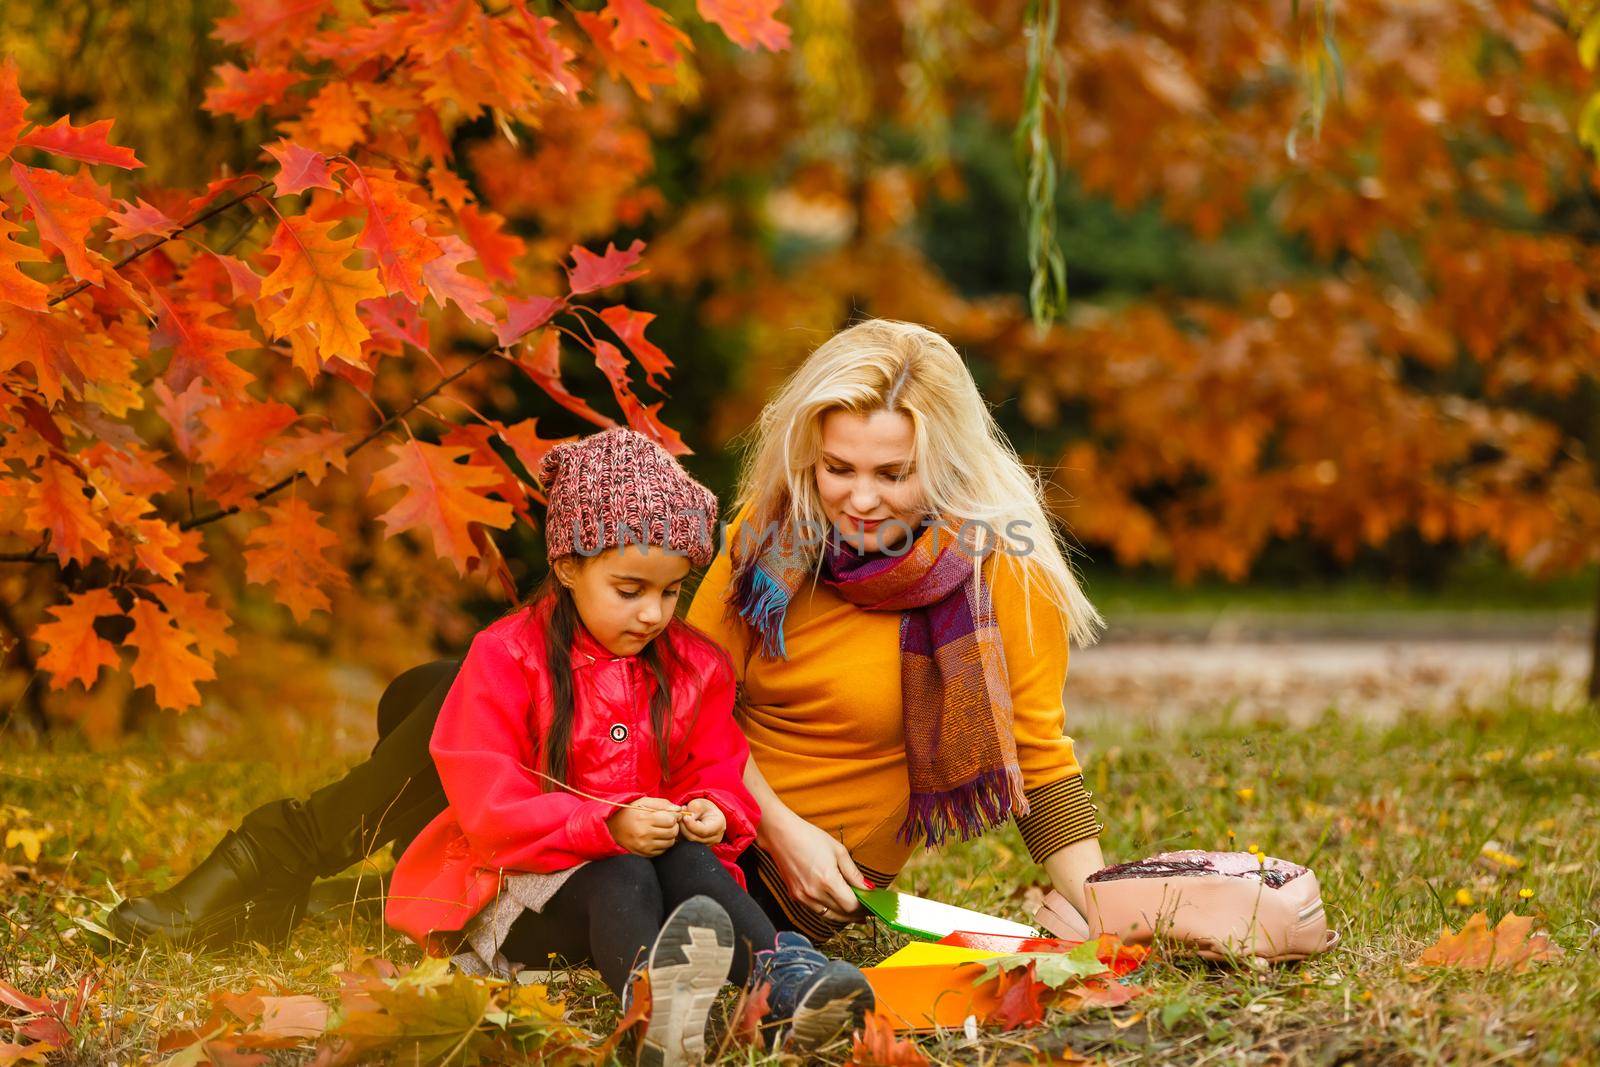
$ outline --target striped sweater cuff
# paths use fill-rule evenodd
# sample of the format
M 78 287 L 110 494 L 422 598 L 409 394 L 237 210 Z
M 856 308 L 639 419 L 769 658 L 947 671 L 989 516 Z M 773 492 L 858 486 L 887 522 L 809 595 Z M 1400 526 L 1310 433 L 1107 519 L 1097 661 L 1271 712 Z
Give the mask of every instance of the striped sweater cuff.
M 1016 817 L 1015 821 L 1032 860 L 1042 864 L 1047 857 L 1076 842 L 1098 836 L 1102 829 L 1097 811 L 1080 773 L 1026 790 L 1030 811 L 1028 815 Z

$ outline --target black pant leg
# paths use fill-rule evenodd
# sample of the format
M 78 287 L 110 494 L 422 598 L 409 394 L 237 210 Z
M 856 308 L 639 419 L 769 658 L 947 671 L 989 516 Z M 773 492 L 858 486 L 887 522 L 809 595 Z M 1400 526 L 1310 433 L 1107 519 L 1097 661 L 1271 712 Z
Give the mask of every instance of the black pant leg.
M 540 912 L 525 912 L 515 920 L 501 949 L 506 958 L 532 968 L 546 968 L 551 953 L 566 963 L 592 962 L 612 990 L 621 998 L 632 969 L 643 964 L 665 918 L 661 887 L 651 862 L 629 853 L 587 863 L 568 879 Z
M 438 713 L 460 666 L 460 660 L 441 660 L 406 671 L 392 682 L 379 702 L 380 737 L 370 757 L 340 779 L 312 793 L 303 803 L 296 798 L 272 802 L 248 814 L 240 825 L 286 869 L 309 878 L 337 873 L 388 842 L 406 843 L 448 805 L 428 748 Z
M 773 948 L 777 930 L 759 903 L 736 882 L 708 846 L 680 839 L 675 845 L 651 860 L 662 888 L 664 913 L 668 914 L 683 901 L 695 895 L 707 895 L 724 908 L 732 919 L 735 936 L 735 951 L 728 980 L 741 986 L 748 980 L 754 952 Z

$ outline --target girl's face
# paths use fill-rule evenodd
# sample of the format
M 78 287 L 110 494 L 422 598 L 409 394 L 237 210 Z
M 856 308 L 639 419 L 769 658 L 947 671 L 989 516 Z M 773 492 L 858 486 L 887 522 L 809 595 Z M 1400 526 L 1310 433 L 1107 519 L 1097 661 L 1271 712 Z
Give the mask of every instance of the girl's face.
M 815 467 L 816 484 L 825 515 L 844 540 L 863 553 L 891 549 L 917 532 L 916 524 L 922 517 L 920 484 L 917 471 L 911 466 L 914 440 L 912 422 L 905 413 L 880 410 L 865 416 L 838 409 L 825 415 L 821 424 L 821 453 Z M 885 526 L 891 518 L 905 525 Z
M 653 545 L 629 545 L 612 548 L 593 556 L 571 555 L 552 563 L 558 579 L 570 589 L 582 624 L 599 643 L 616 655 L 634 655 L 665 630 L 673 616 L 683 581 L 691 569 L 688 557 Z

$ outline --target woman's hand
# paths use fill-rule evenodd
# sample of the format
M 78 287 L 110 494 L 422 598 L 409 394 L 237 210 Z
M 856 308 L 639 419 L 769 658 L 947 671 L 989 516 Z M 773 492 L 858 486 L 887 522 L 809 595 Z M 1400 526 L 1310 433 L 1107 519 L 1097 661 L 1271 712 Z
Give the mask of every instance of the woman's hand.
M 1105 866 L 1098 837 L 1092 837 L 1071 844 L 1047 856 L 1042 862 L 1053 888 L 1064 897 L 1082 914 L 1087 914 L 1086 896 L 1084 886 L 1086 877 Z
M 723 840 L 727 826 L 725 814 L 708 798 L 695 798 L 685 805 L 685 814 L 681 822 L 682 833 L 687 840 L 713 846 Z
M 851 887 L 871 888 L 862 876 L 843 844 L 819 828 L 790 813 L 768 826 L 769 817 L 763 813 L 763 846 L 773 857 L 786 886 L 796 900 L 822 917 L 835 920 L 859 918 L 863 910 Z
M 620 808 L 607 818 L 606 824 L 614 840 L 629 852 L 640 856 L 651 857 L 663 853 L 675 843 L 678 837 L 681 808 L 663 798 L 647 797 L 633 802 L 630 806 Z

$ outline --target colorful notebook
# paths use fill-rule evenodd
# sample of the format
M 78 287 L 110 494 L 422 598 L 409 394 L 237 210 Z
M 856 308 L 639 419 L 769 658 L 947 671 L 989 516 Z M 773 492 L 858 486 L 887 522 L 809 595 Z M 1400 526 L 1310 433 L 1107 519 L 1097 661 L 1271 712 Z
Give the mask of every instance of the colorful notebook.
M 855 893 L 865 907 L 890 928 L 921 940 L 936 941 L 956 931 L 1029 937 L 1039 937 L 1041 932 L 1032 927 L 978 912 L 885 889 L 864 890 L 856 889 Z

